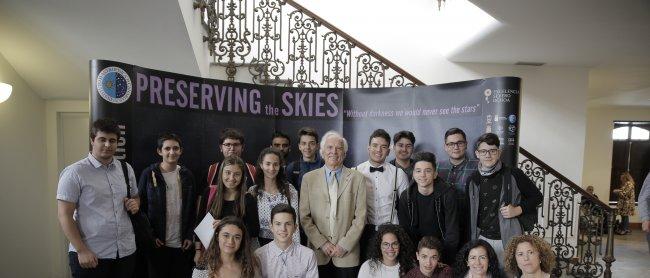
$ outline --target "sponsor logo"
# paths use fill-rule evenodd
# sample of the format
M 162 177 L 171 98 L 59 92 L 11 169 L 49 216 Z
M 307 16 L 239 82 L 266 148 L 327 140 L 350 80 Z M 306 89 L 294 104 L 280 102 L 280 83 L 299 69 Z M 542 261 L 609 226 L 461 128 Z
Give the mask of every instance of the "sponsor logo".
M 127 73 L 122 69 L 118 67 L 107 67 L 100 72 L 97 77 L 96 86 L 98 92 L 103 99 L 114 104 L 120 104 L 126 102 L 129 98 L 132 92 L 132 83 Z
M 508 138 L 508 145 L 512 145 L 511 146 L 515 145 L 515 138 Z
M 514 133 L 516 130 L 516 126 L 514 125 L 509 125 L 508 127 L 508 131 L 512 133 Z
M 492 132 L 492 127 L 488 125 L 487 127 L 486 125 L 486 131 L 484 132 L 488 133 Z
M 484 91 L 485 99 L 486 103 L 489 103 L 489 98 L 492 94 L 492 90 L 491 89 L 487 89 Z
M 516 115 L 512 114 L 508 116 L 508 121 L 512 124 L 516 123 L 517 118 Z
M 499 116 L 498 115 L 494 115 L 494 122 L 498 122 L 499 120 Z
M 487 115 L 486 120 L 486 124 L 488 124 L 488 125 L 492 123 L 492 117 L 491 115 Z

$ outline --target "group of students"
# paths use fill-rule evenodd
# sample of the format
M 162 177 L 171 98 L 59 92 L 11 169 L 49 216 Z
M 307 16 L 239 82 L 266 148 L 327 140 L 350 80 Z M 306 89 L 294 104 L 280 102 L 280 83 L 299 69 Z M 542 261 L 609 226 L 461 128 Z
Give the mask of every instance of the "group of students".
M 316 277 L 320 276 L 357 277 L 502 277 L 504 268 L 514 276 L 533 277 L 550 272 L 554 256 L 543 239 L 522 235 L 534 219 L 543 196 L 535 186 L 519 169 L 502 164 L 499 138 L 491 132 L 481 135 L 474 146 L 477 160 L 469 159 L 466 135 L 461 129 L 451 128 L 444 135 L 445 150 L 450 158 L 439 162 L 431 151 L 413 154 L 415 138 L 410 131 L 400 131 L 392 137 L 383 129 L 375 130 L 369 137 L 367 161 L 353 168 L 344 167 L 343 161 L 348 150 L 347 139 L 334 131 L 327 132 L 320 141 L 317 131 L 308 127 L 300 129 L 298 136 L 301 159 L 286 164 L 291 139 L 282 133 L 274 134 L 270 146 L 261 151 L 255 164 L 246 163 L 240 158 L 245 145 L 243 133 L 235 129 L 225 129 L 218 140 L 223 160 L 210 166 L 203 180 L 196 181 L 190 170 L 178 163 L 183 151 L 181 138 L 169 133 L 158 138 L 156 150 L 162 159 L 142 171 L 137 187 L 123 179 L 134 181 L 133 169 L 128 165 L 121 171 L 122 162 L 113 158 L 120 132 L 116 123 L 108 119 L 99 119 L 91 128 L 91 154 L 62 171 L 57 194 L 61 227 L 71 243 L 69 257 L 73 277 L 129 277 L 123 274 L 135 269 L 135 239 L 126 214 L 141 211 L 148 216 L 154 234 L 156 247 L 146 253 L 149 277 Z M 193 229 L 209 213 L 214 219 L 215 236 L 208 247 L 194 237 Z M 392 148 L 395 152 L 395 161 L 386 161 Z M 127 185 L 132 195 L 126 195 Z

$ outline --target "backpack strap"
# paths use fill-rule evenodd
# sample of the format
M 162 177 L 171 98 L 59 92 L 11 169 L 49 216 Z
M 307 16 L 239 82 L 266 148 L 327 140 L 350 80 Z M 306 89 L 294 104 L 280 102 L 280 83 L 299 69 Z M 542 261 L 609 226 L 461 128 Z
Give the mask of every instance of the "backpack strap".
M 123 174 L 124 175 L 127 189 L 127 198 L 131 199 L 131 192 L 129 178 L 129 174 L 127 166 L 127 163 L 124 161 L 120 161 L 121 166 Z
M 217 186 L 213 185 L 210 185 L 208 194 L 207 199 L 206 211 L 210 211 L 210 209 L 211 205 L 214 200 L 215 196 L 216 196 Z
M 251 165 L 252 164 L 245 163 L 245 164 L 247 167 L 253 183 L 254 184 L 256 183 L 255 178 L 256 171 L 255 166 Z
M 208 186 L 212 185 L 215 177 L 217 173 L 218 167 L 219 169 L 219 162 L 212 164 L 209 167 L 208 175 L 207 176 L 207 184 Z

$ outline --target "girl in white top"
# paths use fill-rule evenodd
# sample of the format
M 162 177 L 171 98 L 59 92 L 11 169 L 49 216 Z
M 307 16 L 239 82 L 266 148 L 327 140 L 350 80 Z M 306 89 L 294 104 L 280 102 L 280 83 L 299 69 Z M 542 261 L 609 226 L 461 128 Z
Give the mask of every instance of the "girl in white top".
M 272 208 L 281 203 L 287 204 L 294 208 L 298 212 L 298 201 L 299 199 L 297 190 L 288 182 L 281 168 L 282 162 L 282 155 L 278 150 L 271 148 L 264 148 L 261 152 L 258 158 L 256 169 L 256 180 L 258 184 L 251 187 L 249 191 L 257 200 L 260 229 L 258 239 L 261 247 L 273 240 L 273 235 L 271 231 L 271 225 L 270 221 Z M 293 242 L 300 242 L 300 235 L 298 229 L 292 235 Z
M 409 255 L 413 253 L 413 246 L 407 234 L 400 226 L 392 224 L 384 224 L 378 227 L 377 235 L 369 245 L 368 255 L 369 259 L 363 263 L 359 271 L 358 277 L 363 278 L 367 277 L 372 278 L 376 277 L 397 278 L 406 274 L 414 265 L 414 263 Z

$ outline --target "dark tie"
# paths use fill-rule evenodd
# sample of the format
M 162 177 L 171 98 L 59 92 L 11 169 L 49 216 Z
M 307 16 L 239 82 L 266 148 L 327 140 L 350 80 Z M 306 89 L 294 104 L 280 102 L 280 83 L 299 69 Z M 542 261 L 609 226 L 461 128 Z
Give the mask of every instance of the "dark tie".
M 370 166 L 370 172 L 372 173 L 376 171 L 382 172 L 384 171 L 384 167 L 382 166 L 378 167 L 374 167 Z

